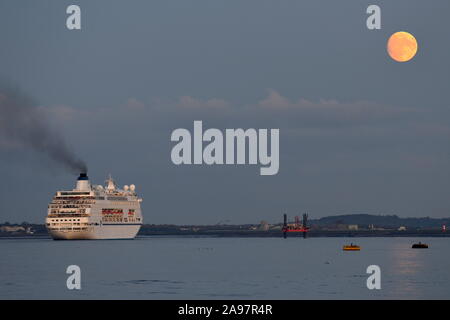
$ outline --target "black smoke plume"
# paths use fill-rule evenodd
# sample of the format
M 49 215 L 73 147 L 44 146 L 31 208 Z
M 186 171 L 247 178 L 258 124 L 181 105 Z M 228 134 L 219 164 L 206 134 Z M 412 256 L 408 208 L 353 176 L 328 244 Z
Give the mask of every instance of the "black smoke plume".
M 27 148 L 31 148 L 39 152 L 46 154 L 51 159 L 62 165 L 64 167 L 74 173 L 87 172 L 87 167 L 85 163 L 75 155 L 73 151 L 68 147 L 60 133 L 56 132 L 50 125 L 45 115 L 45 113 L 38 109 L 36 102 L 16 88 L 2 84 L 0 84 L 0 136 L 5 143 L 15 144 Z

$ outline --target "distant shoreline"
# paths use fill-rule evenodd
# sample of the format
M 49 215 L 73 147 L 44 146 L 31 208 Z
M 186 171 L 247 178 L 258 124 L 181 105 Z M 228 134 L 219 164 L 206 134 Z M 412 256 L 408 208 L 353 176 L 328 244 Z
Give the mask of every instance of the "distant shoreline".
M 219 238 L 283 238 L 283 233 L 278 230 L 258 231 L 260 230 L 223 230 L 205 229 L 196 231 L 192 230 L 154 230 L 149 227 L 143 227 L 137 237 L 141 238 L 148 237 L 202 237 L 206 238 L 210 237 Z M 369 237 L 373 238 L 380 237 L 450 237 L 450 232 L 444 232 L 440 230 L 413 230 L 409 231 L 387 230 L 374 230 L 346 231 L 338 230 L 313 230 L 307 233 L 307 238 L 347 237 L 345 238 L 358 237 Z M 0 239 L 52 239 L 49 235 L 41 230 L 39 233 L 31 234 L 27 234 L 19 233 L 15 234 L 7 233 L 0 233 Z M 288 238 L 292 238 L 303 237 L 303 233 L 288 233 Z
M 450 237 L 450 232 L 444 232 L 436 230 L 404 231 L 393 231 L 389 230 L 377 231 L 337 231 L 332 230 L 328 231 L 311 231 L 306 234 L 308 238 L 344 237 Z M 140 232 L 137 236 L 187 236 L 210 237 L 234 237 L 249 238 L 253 237 L 264 238 L 282 238 L 284 234 L 280 231 L 250 231 L 246 230 L 240 231 L 218 231 L 213 230 L 209 231 L 203 231 L 191 232 L 187 231 L 183 232 Z M 299 237 L 303 237 L 303 233 L 288 233 L 287 238 Z
M 311 238 L 320 237 L 450 237 L 450 231 L 446 230 L 446 226 L 450 226 L 450 217 L 444 218 L 418 217 L 399 217 L 395 215 L 348 214 L 323 217 L 318 219 L 309 219 L 307 225 L 310 229 L 307 236 Z M 137 236 L 179 236 L 202 237 L 257 237 L 261 238 L 271 237 L 275 238 L 283 236 L 282 229 L 284 223 L 269 223 L 264 220 L 259 223 L 247 224 L 225 224 L 221 223 L 206 225 L 193 224 L 189 225 L 161 224 L 143 224 Z M 50 238 L 44 224 L 24 222 L 20 224 L 5 222 L 0 224 L 0 238 L 13 238 L 24 237 L 28 238 L 45 237 Z M 292 225 L 299 222 L 299 217 L 288 217 L 287 223 Z M 302 237 L 303 233 L 288 233 L 288 237 Z

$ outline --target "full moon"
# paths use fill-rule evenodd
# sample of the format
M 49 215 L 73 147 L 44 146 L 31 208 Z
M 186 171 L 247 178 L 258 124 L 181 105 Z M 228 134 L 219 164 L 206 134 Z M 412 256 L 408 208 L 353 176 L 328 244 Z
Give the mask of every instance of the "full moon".
M 390 57 L 396 61 L 401 62 L 405 62 L 411 60 L 415 55 L 417 51 L 418 47 L 417 41 L 413 35 L 407 32 L 402 31 L 392 34 L 387 43 L 387 50 Z

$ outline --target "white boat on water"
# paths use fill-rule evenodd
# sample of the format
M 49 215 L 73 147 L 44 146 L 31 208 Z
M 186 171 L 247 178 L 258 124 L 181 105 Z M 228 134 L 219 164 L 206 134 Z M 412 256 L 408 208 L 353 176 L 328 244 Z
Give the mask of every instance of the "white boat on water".
M 81 173 L 77 181 L 75 189 L 68 191 L 57 191 L 51 202 L 48 206 L 48 212 L 46 220 L 46 228 L 53 239 L 58 240 L 91 239 L 133 239 L 138 232 L 143 222 L 140 205 L 142 199 L 137 196 L 134 185 L 125 185 L 122 190 L 118 188 L 111 176 L 106 180 L 106 185 L 91 185 L 88 177 L 86 173 Z

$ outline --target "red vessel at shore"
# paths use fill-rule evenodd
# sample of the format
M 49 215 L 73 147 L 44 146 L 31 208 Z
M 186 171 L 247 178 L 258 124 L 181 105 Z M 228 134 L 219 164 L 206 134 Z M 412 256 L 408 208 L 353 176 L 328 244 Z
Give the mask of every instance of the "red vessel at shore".
M 306 235 L 309 230 L 309 226 L 308 228 L 307 223 L 308 214 L 304 213 L 306 214 L 303 214 L 303 220 L 304 221 L 300 222 L 300 218 L 297 215 L 295 218 L 295 222 L 292 224 L 288 224 L 287 220 L 287 216 L 288 215 L 284 214 L 284 222 L 282 230 L 283 232 L 284 238 L 286 238 L 288 232 L 303 232 L 303 237 L 306 238 Z

